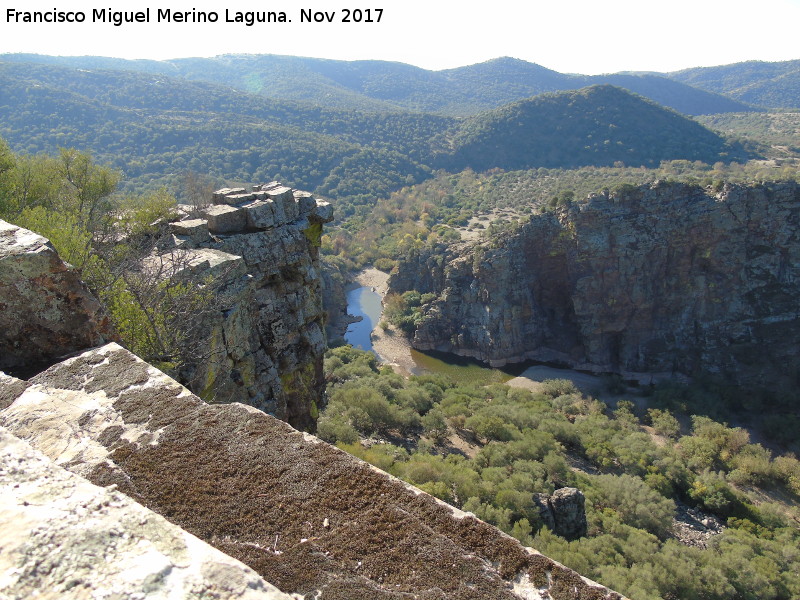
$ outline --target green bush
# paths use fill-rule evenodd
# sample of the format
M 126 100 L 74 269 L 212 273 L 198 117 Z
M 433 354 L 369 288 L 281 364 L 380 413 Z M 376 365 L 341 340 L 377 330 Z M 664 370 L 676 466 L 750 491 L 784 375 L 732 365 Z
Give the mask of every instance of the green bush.
M 648 487 L 641 479 L 624 474 L 619 476 L 609 474 L 588 478 L 588 487 L 582 488 L 587 499 L 591 502 L 594 510 L 612 509 L 617 515 L 622 523 L 645 530 L 655 535 L 664 537 L 671 527 L 676 504 Z

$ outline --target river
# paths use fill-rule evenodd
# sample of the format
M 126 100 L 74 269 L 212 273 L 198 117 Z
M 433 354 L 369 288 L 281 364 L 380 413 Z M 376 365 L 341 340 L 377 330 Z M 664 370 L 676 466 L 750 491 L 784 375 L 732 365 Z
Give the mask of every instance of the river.
M 370 337 L 372 331 L 378 323 L 382 311 L 381 296 L 370 287 L 359 287 L 347 292 L 347 313 L 357 317 L 361 316 L 363 320 L 349 324 L 344 336 L 345 341 L 353 346 L 366 351 L 374 351 Z
M 484 384 L 494 382 L 498 383 L 505 382 L 519 375 L 525 369 L 517 366 L 506 369 L 491 368 L 477 361 L 446 353 L 436 352 L 421 352 L 413 349 L 406 343 L 388 344 L 391 348 L 391 355 L 387 355 L 387 344 L 382 344 L 381 351 L 377 353 L 370 336 L 380 320 L 382 309 L 382 295 L 375 291 L 375 287 L 363 286 L 350 290 L 347 294 L 347 313 L 363 319 L 349 325 L 344 336 L 345 341 L 353 346 L 366 351 L 371 351 L 387 362 L 406 366 L 405 371 L 415 375 L 434 373 L 446 375 L 462 383 L 477 383 Z M 390 336 L 395 338 L 395 342 L 399 342 L 400 332 L 395 332 Z M 386 333 L 379 330 L 375 332 L 385 341 Z

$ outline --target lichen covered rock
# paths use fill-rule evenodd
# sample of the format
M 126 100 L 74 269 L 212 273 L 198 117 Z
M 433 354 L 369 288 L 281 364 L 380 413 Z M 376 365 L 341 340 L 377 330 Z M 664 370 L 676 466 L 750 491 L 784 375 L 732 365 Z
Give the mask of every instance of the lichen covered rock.
M 99 487 L 55 465 L 42 454 L 0 426 L 0 574 L 0 596 L 12 600 L 23 600 L 36 597 L 65 599 L 102 598 L 194 599 L 211 598 L 222 600 L 291 600 L 289 596 L 267 583 L 250 568 L 215 549 L 115 490 Z
M 542 494 L 535 495 L 534 500 L 538 507 L 543 524 L 556 534 L 569 540 L 573 540 L 587 535 L 588 525 L 585 510 L 585 498 L 582 492 L 575 488 L 559 488 L 552 495 Z
M 34 372 L 55 362 L 59 357 L 101 344 L 115 338 L 109 319 L 99 303 L 73 269 L 64 263 L 48 240 L 26 229 L 0 221 L 0 369 L 8 371 Z
M 207 351 L 203 358 L 183 367 L 181 376 L 197 394 L 209 402 L 243 402 L 275 415 L 301 429 L 313 429 L 315 420 L 312 414 L 323 402 L 322 358 L 326 347 L 324 329 L 325 314 L 321 298 L 321 273 L 318 251 L 323 225 L 334 217 L 329 203 L 273 182 L 255 187 L 249 192 L 242 188 L 217 190 L 213 196 L 214 204 L 204 210 L 204 217 L 171 224 L 173 231 L 181 234 L 179 247 L 185 263 L 192 265 L 192 278 L 212 277 L 215 281 L 217 311 L 204 322 L 208 332 Z M 174 251 L 167 246 L 157 258 Z M 214 260 L 215 255 L 228 258 Z

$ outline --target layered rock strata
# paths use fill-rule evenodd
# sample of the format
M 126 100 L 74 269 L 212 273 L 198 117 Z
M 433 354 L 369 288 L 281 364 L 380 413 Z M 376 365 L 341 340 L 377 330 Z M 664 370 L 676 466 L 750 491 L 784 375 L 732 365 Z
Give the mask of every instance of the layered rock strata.
M 520 544 L 497 529 L 443 503 L 353 457 L 258 410 L 241 404 L 210 405 L 116 344 L 110 344 L 65 361 L 23 383 L 10 377 L 0 378 L 0 391 L 10 402 L 0 413 L 0 425 L 58 464 L 100 486 L 117 485 L 117 491 L 100 491 L 102 502 L 128 504 L 120 492 L 250 567 L 291 597 L 352 600 L 356 598 L 389 599 L 619 599 L 617 595 Z M 86 505 L 86 520 L 103 524 L 110 515 L 103 506 Z M 105 556 L 101 542 L 108 539 L 114 548 L 128 548 L 128 541 L 105 532 L 98 541 L 98 556 Z M 24 571 L 43 550 L 37 538 L 33 549 L 16 563 Z M 178 567 L 169 568 L 171 559 L 160 559 L 165 567 L 151 580 L 154 586 Z M 146 536 L 153 519 L 142 513 L 143 527 L 130 535 Z M 136 547 L 149 556 L 161 556 L 144 541 Z M 29 518 L 15 499 L 14 513 Z M 85 565 L 102 559 L 84 555 Z M 145 577 L 148 563 L 135 573 Z M 32 501 L 33 496 L 7 491 Z M 107 568 L 125 569 L 125 562 Z M 176 541 L 172 533 L 162 544 Z
M 671 376 L 710 373 L 732 382 L 775 390 L 796 390 L 800 382 L 800 302 L 800 188 L 793 182 L 753 186 L 725 185 L 719 192 L 688 185 L 659 182 L 609 195 L 594 195 L 563 210 L 535 216 L 514 231 L 478 244 L 463 244 L 416 255 L 404 262 L 389 283 L 393 291 L 435 292 L 439 298 L 424 308 L 424 319 L 412 337 L 415 348 L 440 350 L 477 358 L 496 366 L 532 359 L 595 372 L 611 372 L 642 381 Z
M 326 346 L 324 331 L 325 314 L 321 303 L 321 273 L 318 252 L 323 224 L 333 220 L 332 206 L 306 192 L 293 190 L 273 181 L 247 191 L 243 188 L 223 189 L 214 193 L 213 204 L 202 211 L 199 218 L 192 218 L 169 224 L 173 234 L 152 259 L 170 278 L 187 274 L 195 281 L 213 280 L 215 292 L 215 311 L 203 317 L 208 336 L 204 344 L 205 354 L 184 368 L 181 375 L 195 392 L 207 401 L 218 402 L 241 401 L 275 415 L 299 428 L 313 428 L 323 391 L 322 359 Z M 172 267 L 163 269 L 164 262 L 171 262 Z
M 48 240 L 28 230 L 0 221 L 0 368 L 7 371 L 34 372 L 52 364 L 65 355 L 115 339 L 113 329 L 104 310 L 73 269 L 64 263 Z

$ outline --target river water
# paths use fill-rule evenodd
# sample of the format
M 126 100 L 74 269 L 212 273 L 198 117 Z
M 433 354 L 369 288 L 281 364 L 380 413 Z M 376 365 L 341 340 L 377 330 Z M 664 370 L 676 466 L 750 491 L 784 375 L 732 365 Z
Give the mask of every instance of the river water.
M 347 301 L 347 311 L 350 315 L 363 317 L 361 321 L 349 324 L 344 336 L 345 341 L 353 346 L 366 351 L 373 351 L 370 334 L 377 324 L 381 314 L 381 295 L 369 287 L 359 287 L 348 292 L 346 297 Z

